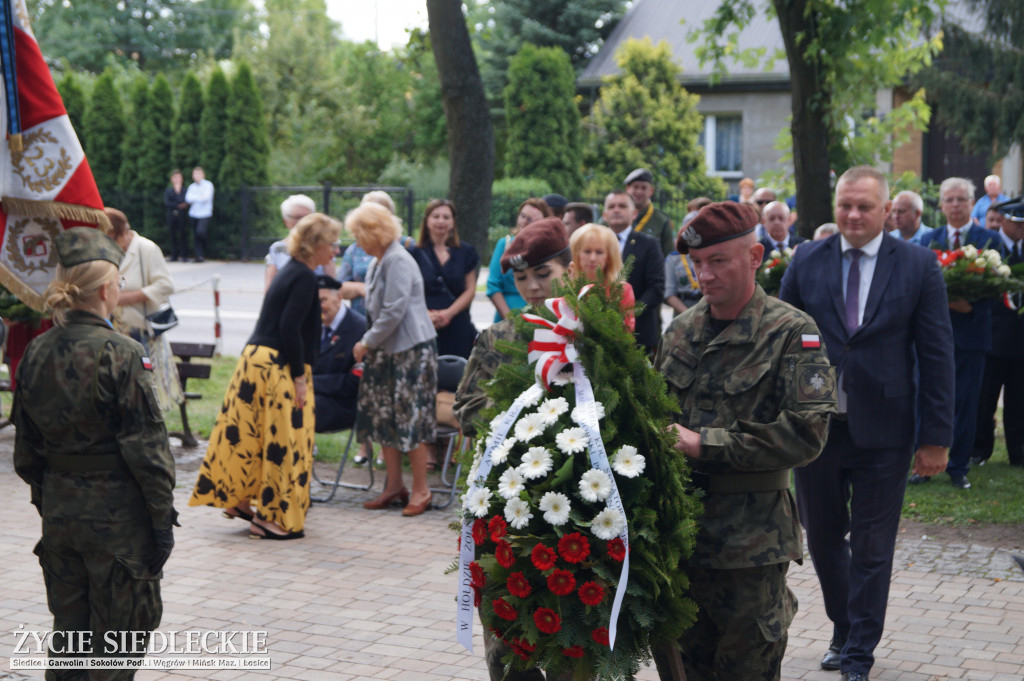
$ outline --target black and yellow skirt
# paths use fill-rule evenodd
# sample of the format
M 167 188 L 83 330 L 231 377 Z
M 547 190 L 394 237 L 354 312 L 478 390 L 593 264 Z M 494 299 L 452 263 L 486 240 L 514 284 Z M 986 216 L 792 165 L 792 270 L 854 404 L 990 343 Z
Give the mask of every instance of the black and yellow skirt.
M 248 500 L 262 519 L 276 523 L 289 532 L 301 531 L 310 502 L 310 475 L 313 461 L 314 431 L 314 411 L 311 368 L 306 364 L 305 373 L 309 389 L 304 407 L 298 410 L 294 404 L 294 383 L 287 366 L 279 363 L 277 350 L 263 346 L 247 345 L 240 358 L 209 441 L 209 445 L 189 502 L 190 506 L 205 505 L 228 509 Z

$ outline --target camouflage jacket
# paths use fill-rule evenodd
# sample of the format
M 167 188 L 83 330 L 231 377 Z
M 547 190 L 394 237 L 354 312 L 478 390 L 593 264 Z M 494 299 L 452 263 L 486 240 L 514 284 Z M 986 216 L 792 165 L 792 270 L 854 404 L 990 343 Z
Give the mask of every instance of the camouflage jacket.
M 32 501 L 45 519 L 66 517 L 103 522 L 135 522 L 147 516 L 154 529 L 169 529 L 176 514 L 172 506 L 175 471 L 164 424 L 153 387 L 153 371 L 140 343 L 114 332 L 106 321 L 90 312 L 72 310 L 64 327 L 57 326 L 32 341 L 19 365 L 12 417 L 16 430 L 14 461 L 16 473 L 32 487 Z M 112 457 L 117 465 L 79 471 L 73 457 Z M 49 470 L 57 460 L 65 462 L 63 471 Z M 67 473 L 68 461 L 75 470 Z
M 490 398 L 484 393 L 482 385 L 496 376 L 499 365 L 509 361 L 509 358 L 495 347 L 496 341 L 514 341 L 516 337 L 514 317 L 510 317 L 481 331 L 476 340 L 471 354 L 456 393 L 453 412 L 464 433 L 469 436 L 476 436 L 476 429 L 472 422 L 481 411 L 491 404 Z M 528 306 L 522 311 L 530 311 Z
M 643 228 L 639 230 L 657 239 L 664 255 L 676 250 L 675 243 L 677 234 L 670 217 L 663 211 L 655 207 L 649 220 L 644 224 Z M 643 213 L 639 213 L 633 223 L 635 229 L 643 218 Z
M 722 475 L 780 470 L 807 464 L 819 455 L 827 436 L 829 415 L 835 412 L 836 380 L 812 317 L 767 295 L 759 285 L 737 320 L 715 337 L 709 327 L 710 307 L 704 299 L 673 320 L 656 351 L 655 365 L 667 381 L 669 391 L 682 406 L 675 422 L 701 434 L 701 456 L 691 461 L 694 472 Z M 793 496 L 789 490 L 768 492 L 707 494 L 692 563 L 701 567 L 720 568 L 752 567 L 798 559 L 802 556 L 801 533 Z

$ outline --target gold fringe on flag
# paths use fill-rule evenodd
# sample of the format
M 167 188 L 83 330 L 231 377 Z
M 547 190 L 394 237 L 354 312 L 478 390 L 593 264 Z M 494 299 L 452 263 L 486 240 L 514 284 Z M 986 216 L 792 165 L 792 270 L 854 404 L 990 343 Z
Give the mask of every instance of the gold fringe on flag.
M 4 213 L 8 215 L 23 215 L 28 217 L 47 218 L 56 218 L 96 224 L 104 233 L 109 234 L 112 230 L 112 226 L 108 218 L 103 210 L 79 205 L 50 201 L 39 201 L 28 199 L 8 197 L 2 199 Z
M 4 264 L 0 262 L 0 283 L 25 304 L 41 314 L 48 314 L 45 303 L 45 298 L 24 282 Z
M 8 138 L 8 146 L 12 153 L 22 153 L 24 150 L 22 134 L 20 133 L 10 134 Z

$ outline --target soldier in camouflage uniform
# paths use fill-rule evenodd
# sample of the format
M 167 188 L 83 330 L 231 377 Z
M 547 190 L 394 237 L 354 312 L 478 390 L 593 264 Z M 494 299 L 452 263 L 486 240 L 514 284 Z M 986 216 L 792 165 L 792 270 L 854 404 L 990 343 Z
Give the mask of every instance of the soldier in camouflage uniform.
M 677 446 L 691 461 L 694 484 L 704 491 L 704 507 L 694 552 L 683 567 L 691 579 L 690 595 L 700 608 L 697 623 L 679 640 L 687 681 L 768 681 L 779 678 L 788 629 L 798 603 L 785 584 L 789 562 L 802 559 L 801 533 L 790 485 L 790 469 L 817 458 L 825 442 L 830 414 L 835 411 L 835 377 L 811 317 L 767 295 L 754 281 L 763 250 L 753 234 L 758 215 L 750 206 L 725 201 L 704 207 L 680 236 L 677 247 L 691 255 L 705 298 L 673 320 L 663 337 L 654 362 L 682 407 L 676 421 Z M 656 659 L 661 679 L 679 678 L 671 669 L 679 662 L 675 651 L 665 651 Z
M 515 269 L 515 281 L 517 289 L 527 303 L 526 313 L 534 306 L 543 305 L 543 301 L 552 296 L 552 284 L 560 279 L 567 270 L 571 256 L 564 226 L 560 218 L 546 218 L 532 223 L 521 230 L 501 258 L 502 272 Z M 477 338 L 456 394 L 453 411 L 465 435 L 474 436 L 477 432 L 473 422 L 477 415 L 490 404 L 490 399 L 483 393 L 482 385 L 494 377 L 500 364 L 513 361 L 496 347 L 498 341 L 512 341 L 516 339 L 515 324 L 516 313 L 482 331 Z M 491 681 L 544 681 L 545 675 L 537 668 L 519 671 L 512 670 L 506 677 L 503 658 L 512 652 L 510 648 L 489 633 L 484 633 L 485 656 Z M 569 681 L 571 674 L 560 676 L 547 675 L 548 681 Z
M 159 583 L 162 568 L 173 546 L 172 524 L 177 524 L 171 498 L 176 474 L 154 389 L 152 367 L 139 343 L 114 331 L 107 319 L 118 302 L 118 265 L 124 254 L 114 241 L 94 228 L 78 227 L 58 235 L 56 245 L 62 267 L 47 293 L 57 326 L 32 341 L 19 365 L 12 420 L 17 429 L 14 457 L 16 472 L 31 486 L 31 500 L 42 517 L 42 538 L 34 550 L 42 566 L 54 632 L 91 632 L 91 650 L 78 652 L 103 657 L 122 657 L 122 650 L 108 648 L 106 633 L 112 631 L 115 645 L 121 643 L 121 632 L 142 632 L 126 643 L 144 648 L 149 632 L 158 626 L 162 612 Z M 46 671 L 46 679 L 133 679 L 134 670 Z M 56 635 L 54 647 L 65 650 L 64 637 Z

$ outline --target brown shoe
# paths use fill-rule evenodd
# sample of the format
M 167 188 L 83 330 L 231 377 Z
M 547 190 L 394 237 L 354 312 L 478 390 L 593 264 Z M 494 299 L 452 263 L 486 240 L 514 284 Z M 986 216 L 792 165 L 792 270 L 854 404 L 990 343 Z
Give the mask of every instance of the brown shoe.
M 402 514 L 407 517 L 421 514 L 431 507 L 432 499 L 432 492 L 422 504 L 409 504 L 403 509 Z
M 401 501 L 401 505 L 405 506 L 408 502 L 409 498 L 409 491 L 403 486 L 399 491 L 391 494 L 383 493 L 375 499 L 371 501 L 363 502 L 363 508 L 371 510 L 378 510 L 388 508 L 397 499 Z

